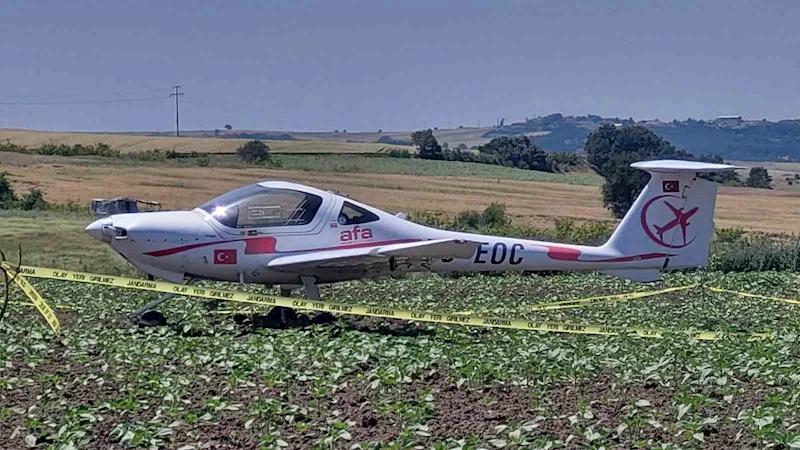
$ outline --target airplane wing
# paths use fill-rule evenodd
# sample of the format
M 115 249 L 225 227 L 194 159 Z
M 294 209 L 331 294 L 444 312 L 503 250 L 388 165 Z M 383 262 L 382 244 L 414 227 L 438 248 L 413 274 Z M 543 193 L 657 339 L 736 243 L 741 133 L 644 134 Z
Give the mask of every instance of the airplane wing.
M 384 272 L 393 261 L 397 268 L 401 268 L 416 264 L 423 265 L 427 260 L 436 259 L 454 258 L 458 259 L 469 258 L 474 254 L 479 244 L 478 242 L 453 239 L 440 239 L 417 242 L 385 245 L 369 247 L 324 251 L 279 257 L 270 261 L 267 266 L 269 269 L 288 272 L 308 272 L 328 269 L 348 271 L 356 270 L 363 273 L 376 272 Z

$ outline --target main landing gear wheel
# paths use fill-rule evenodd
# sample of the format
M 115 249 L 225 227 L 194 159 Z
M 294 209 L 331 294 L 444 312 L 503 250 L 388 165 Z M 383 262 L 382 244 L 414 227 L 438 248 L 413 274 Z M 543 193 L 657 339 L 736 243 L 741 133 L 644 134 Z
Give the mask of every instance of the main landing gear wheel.
M 299 320 L 298 314 L 293 308 L 277 306 L 271 309 L 265 319 L 268 326 L 275 327 L 288 327 L 297 324 Z M 301 279 L 302 284 L 306 291 L 306 295 L 309 299 L 316 300 L 320 299 L 319 289 L 316 283 L 316 278 L 303 276 Z M 285 297 L 292 297 L 294 288 L 290 285 L 280 285 L 280 296 Z
M 136 325 L 143 328 L 146 327 L 151 327 L 166 326 L 167 322 L 166 318 L 163 314 L 159 312 L 154 310 L 150 310 L 135 318 L 132 318 Z
M 156 300 L 141 307 L 132 313 L 130 317 L 132 324 L 141 327 L 165 326 L 167 323 L 166 317 L 161 313 L 155 310 L 156 307 L 175 296 L 175 294 L 164 294 Z

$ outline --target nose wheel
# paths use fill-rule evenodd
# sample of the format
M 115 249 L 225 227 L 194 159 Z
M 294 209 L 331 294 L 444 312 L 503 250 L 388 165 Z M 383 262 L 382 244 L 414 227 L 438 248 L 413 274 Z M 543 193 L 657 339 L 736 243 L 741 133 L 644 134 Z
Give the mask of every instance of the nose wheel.
M 167 323 L 166 317 L 158 311 L 153 310 L 157 307 L 168 300 L 174 298 L 176 294 L 164 294 L 154 301 L 144 305 L 135 311 L 130 315 L 130 319 L 133 324 L 142 327 L 165 326 Z

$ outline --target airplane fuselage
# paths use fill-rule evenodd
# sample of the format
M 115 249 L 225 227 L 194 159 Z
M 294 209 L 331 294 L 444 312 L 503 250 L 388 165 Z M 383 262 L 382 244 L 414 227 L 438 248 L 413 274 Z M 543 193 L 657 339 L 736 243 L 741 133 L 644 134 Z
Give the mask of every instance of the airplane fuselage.
M 158 277 L 178 281 L 185 277 L 267 284 L 299 284 L 299 274 L 268 269 L 270 260 L 284 256 L 449 238 L 480 242 L 471 258 L 461 259 L 436 258 L 417 265 L 404 264 L 402 260 L 391 263 L 378 263 L 366 270 L 360 266 L 350 268 L 344 265 L 332 270 L 313 274 L 319 283 L 333 282 L 418 271 L 446 272 L 461 271 L 471 272 L 557 270 L 579 270 L 581 266 L 601 264 L 610 269 L 652 266 L 652 259 L 666 258 L 669 253 L 653 253 L 638 257 L 622 256 L 600 247 L 588 247 L 449 231 L 430 228 L 384 213 L 378 223 L 344 226 L 330 220 L 322 221 L 317 228 L 302 233 L 250 230 L 243 235 L 230 235 L 203 211 L 192 211 L 126 214 L 112 217 L 113 227 L 125 230 L 125 236 L 112 238 L 109 245 L 136 267 Z
M 301 284 L 325 283 L 420 271 L 459 272 L 594 270 L 638 281 L 655 281 L 665 269 L 705 266 L 714 229 L 713 218 L 717 185 L 697 177 L 699 173 L 732 170 L 733 166 L 697 162 L 664 160 L 635 163 L 632 167 L 648 171 L 652 177 L 607 242 L 597 247 L 572 245 L 450 231 L 426 227 L 337 194 L 290 182 L 268 181 L 236 188 L 189 211 L 122 214 L 95 221 L 85 229 L 95 238 L 107 243 L 136 267 L 152 276 L 176 282 L 195 278 L 269 284 Z

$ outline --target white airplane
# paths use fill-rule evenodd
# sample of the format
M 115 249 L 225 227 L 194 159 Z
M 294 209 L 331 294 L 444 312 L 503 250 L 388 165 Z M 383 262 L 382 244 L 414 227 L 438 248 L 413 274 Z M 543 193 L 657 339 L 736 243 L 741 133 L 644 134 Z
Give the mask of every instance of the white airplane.
M 115 215 L 95 221 L 85 229 L 93 237 L 108 244 L 134 266 L 153 277 L 176 282 L 199 279 L 278 285 L 284 290 L 303 285 L 309 298 L 319 299 L 319 284 L 419 271 L 440 272 L 530 271 L 553 270 L 595 271 L 643 282 L 658 280 L 664 270 L 705 266 L 714 229 L 716 184 L 698 177 L 700 173 L 736 170 L 736 166 L 673 160 L 637 162 L 631 166 L 651 173 L 651 179 L 606 244 L 597 247 L 563 244 L 435 229 L 410 222 L 401 214 L 393 215 L 340 195 L 295 183 L 268 181 L 237 188 L 190 211 L 147 212 Z

